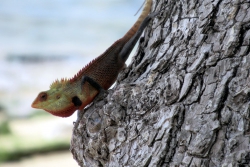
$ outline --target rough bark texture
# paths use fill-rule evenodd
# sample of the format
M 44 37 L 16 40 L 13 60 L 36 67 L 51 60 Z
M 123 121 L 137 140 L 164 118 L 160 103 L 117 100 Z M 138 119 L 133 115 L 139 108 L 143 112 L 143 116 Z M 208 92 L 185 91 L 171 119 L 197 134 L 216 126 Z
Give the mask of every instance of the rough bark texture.
M 161 17 L 157 17 L 146 30 L 144 40 L 141 40 L 138 51 L 134 58 L 133 63 L 120 74 L 117 85 L 101 100 L 97 101 L 86 109 L 78 127 L 74 130 L 71 143 L 71 150 L 74 157 L 80 166 L 92 167 L 97 166 L 115 167 L 122 166 L 151 166 L 233 166 L 248 166 L 250 162 L 250 126 L 249 122 L 250 114 L 250 85 L 249 81 L 250 57 L 250 2 L 242 0 L 155 0 L 152 9 L 157 10 L 166 6 L 165 10 Z

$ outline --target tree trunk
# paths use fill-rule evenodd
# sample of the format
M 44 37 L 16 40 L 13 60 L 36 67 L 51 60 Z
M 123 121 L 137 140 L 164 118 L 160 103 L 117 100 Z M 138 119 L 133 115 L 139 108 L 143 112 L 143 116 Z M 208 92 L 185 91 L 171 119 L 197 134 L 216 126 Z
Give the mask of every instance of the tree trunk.
M 250 55 L 249 45 L 250 41 L 250 2 L 245 0 L 183 0 L 179 1 L 171 0 L 159 0 L 153 2 L 152 11 L 159 10 L 165 7 L 161 17 L 156 17 L 146 30 L 144 40 L 140 40 L 140 44 L 132 63 L 119 76 L 116 86 L 108 91 L 108 95 L 101 100 L 97 100 L 85 110 L 78 127 L 74 130 L 71 143 L 71 150 L 74 157 L 80 166 L 92 167 L 97 166 L 115 167 L 124 166 L 130 167 L 155 166 L 233 166 L 248 166 L 250 162 L 250 126 L 249 122 L 250 114 L 250 85 L 249 81 Z

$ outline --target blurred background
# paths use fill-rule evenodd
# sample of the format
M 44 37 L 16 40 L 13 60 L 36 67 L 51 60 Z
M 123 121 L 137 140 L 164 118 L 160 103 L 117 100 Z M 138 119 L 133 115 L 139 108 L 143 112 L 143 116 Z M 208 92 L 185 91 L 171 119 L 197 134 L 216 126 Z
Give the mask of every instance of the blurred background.
M 67 77 L 71 77 L 91 60 L 105 51 L 113 42 L 122 37 L 135 21 L 140 13 L 134 16 L 144 1 L 142 0 L 54 0 L 1 0 L 0 3 L 0 167 L 38 167 L 43 166 L 50 167 L 78 166 L 70 153 L 69 148 L 73 123 L 76 119 L 76 115 L 66 118 L 61 118 L 53 116 L 43 111 L 31 108 L 30 105 L 39 92 L 49 89 L 50 84 L 57 78 Z

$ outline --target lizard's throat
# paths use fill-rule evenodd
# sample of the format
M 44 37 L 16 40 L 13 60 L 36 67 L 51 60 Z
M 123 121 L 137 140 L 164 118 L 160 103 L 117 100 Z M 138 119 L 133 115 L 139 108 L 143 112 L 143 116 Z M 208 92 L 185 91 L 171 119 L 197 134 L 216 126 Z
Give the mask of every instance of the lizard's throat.
M 73 105 L 70 106 L 62 110 L 53 111 L 49 110 L 44 110 L 52 114 L 53 115 L 61 117 L 68 117 L 72 115 L 78 108 Z

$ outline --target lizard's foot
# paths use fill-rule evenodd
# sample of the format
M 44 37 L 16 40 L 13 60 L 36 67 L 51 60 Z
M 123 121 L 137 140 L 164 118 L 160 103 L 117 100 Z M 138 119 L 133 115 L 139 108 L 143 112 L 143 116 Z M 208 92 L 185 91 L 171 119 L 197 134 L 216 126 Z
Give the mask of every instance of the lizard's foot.
M 108 92 L 107 90 L 101 89 L 100 88 L 99 92 L 94 99 L 92 103 L 92 104 L 97 103 L 97 102 L 102 100 L 107 96 Z M 80 122 L 82 119 L 85 112 L 84 113 L 84 109 L 80 110 L 77 110 L 77 119 L 75 123 L 74 121 L 74 131 L 76 131 L 78 127 Z
M 98 83 L 91 78 L 87 76 L 83 76 L 82 78 L 81 85 L 82 88 L 85 83 L 86 82 L 87 82 L 92 86 L 99 91 L 99 92 L 94 99 L 92 103 L 92 104 L 103 99 L 107 96 L 108 91 L 103 89 Z M 78 128 L 80 121 L 82 118 L 84 113 L 84 109 L 80 110 L 78 110 L 77 113 L 77 119 L 75 123 L 74 121 L 74 130 L 76 130 Z
M 102 100 L 107 96 L 108 92 L 108 90 L 102 89 L 100 89 L 98 94 L 96 96 L 94 100 L 93 101 L 94 104 L 96 102 Z

